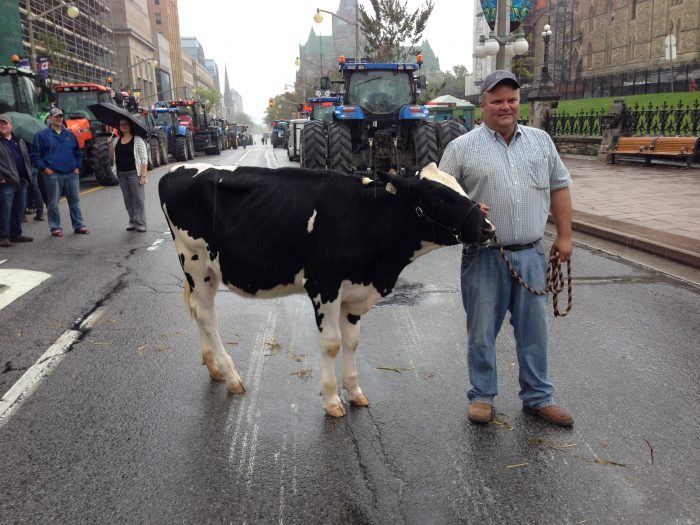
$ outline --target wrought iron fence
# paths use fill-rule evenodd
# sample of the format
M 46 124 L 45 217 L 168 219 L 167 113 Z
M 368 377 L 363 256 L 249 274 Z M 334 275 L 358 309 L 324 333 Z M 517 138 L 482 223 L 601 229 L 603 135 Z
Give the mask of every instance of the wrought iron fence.
M 670 105 L 665 101 L 658 105 L 650 103 L 646 106 L 635 105 L 631 107 L 627 107 L 621 117 L 623 121 L 623 134 L 628 135 L 669 135 L 696 136 L 700 130 L 700 101 L 695 100 L 693 104 L 684 105 L 680 100 L 676 106 Z M 585 112 L 570 115 L 565 112 L 558 112 L 545 118 L 544 129 L 552 136 L 572 135 L 585 136 L 601 136 L 608 116 L 607 110 L 603 108 L 599 111 Z
M 676 106 L 671 106 L 665 101 L 660 105 L 655 106 L 650 102 L 647 106 L 641 107 L 637 104 L 625 112 L 623 123 L 623 133 L 630 135 L 673 135 L 696 136 L 700 127 L 700 101 L 695 100 L 693 105 L 684 105 L 680 100 Z
M 586 112 L 581 112 L 574 114 L 568 114 L 564 111 L 558 112 L 554 115 L 549 115 L 545 118 L 544 125 L 544 129 L 552 136 L 572 135 L 585 136 L 602 136 L 603 120 L 607 113 L 606 109 L 602 108 L 598 111 Z

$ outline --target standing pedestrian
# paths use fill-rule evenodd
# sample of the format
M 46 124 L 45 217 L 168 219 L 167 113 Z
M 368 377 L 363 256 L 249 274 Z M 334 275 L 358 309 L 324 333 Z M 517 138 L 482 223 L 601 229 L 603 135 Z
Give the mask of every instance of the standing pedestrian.
M 53 236 L 60 237 L 64 235 L 61 225 L 59 202 L 62 192 L 65 192 L 69 207 L 70 217 L 74 233 L 79 234 L 88 234 L 89 230 L 85 226 L 79 204 L 79 173 L 82 166 L 82 156 L 78 142 L 73 133 L 63 126 L 63 111 L 56 107 L 49 112 L 49 125 L 35 136 L 31 153 L 32 161 L 37 170 L 43 173 L 47 192 L 48 221 L 50 230 Z
M 139 136 L 134 135 L 131 122 L 126 119 L 121 119 L 119 123 L 119 136 L 110 141 L 110 158 L 116 160 L 117 174 L 129 220 L 127 231 L 146 232 L 145 193 L 145 185 L 147 181 L 147 172 L 148 156 L 146 142 Z
M 550 252 L 566 262 L 572 255 L 570 176 L 548 134 L 541 130 L 517 124 L 520 108 L 520 85 L 511 71 L 497 70 L 484 79 L 481 89 L 482 126 L 450 143 L 441 159 L 440 168 L 456 177 L 469 195 L 480 203 L 495 225 L 506 254 L 517 272 L 535 289 L 544 289 L 547 260 L 541 244 L 549 211 L 554 218 L 557 234 Z M 496 339 L 506 314 L 510 311 L 510 323 L 513 327 L 519 368 L 520 396 L 524 410 L 558 426 L 572 426 L 572 415 L 554 402 L 554 388 L 549 378 L 547 366 L 548 332 L 547 297 L 533 295 L 512 278 L 496 247 L 485 248 L 473 245 L 463 249 L 461 272 L 462 298 L 467 317 L 469 374 L 470 380 L 468 417 L 471 422 L 486 423 L 492 418 L 492 405 L 497 394 Z
M 27 147 L 24 141 L 13 133 L 12 121 L 8 115 L 0 114 L 0 246 L 9 247 L 18 242 L 32 242 L 33 238 L 22 235 L 22 224 L 26 202 L 26 194 L 32 168 Z

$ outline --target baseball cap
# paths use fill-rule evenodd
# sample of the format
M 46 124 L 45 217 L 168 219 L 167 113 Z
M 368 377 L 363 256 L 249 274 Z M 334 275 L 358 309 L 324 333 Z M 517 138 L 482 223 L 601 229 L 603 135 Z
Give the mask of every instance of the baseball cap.
M 11 118 L 6 114 L 0 114 L 0 121 L 4 121 L 7 122 L 11 124 L 12 122 Z
M 51 117 L 55 117 L 59 115 L 63 115 L 63 111 L 59 108 L 55 107 L 51 109 L 49 114 L 50 114 Z
M 480 94 L 483 95 L 484 93 L 493 89 L 500 83 L 504 81 L 507 81 L 515 85 L 515 87 L 520 88 L 520 84 L 515 75 L 511 71 L 505 70 L 496 70 L 485 77 L 481 85 Z

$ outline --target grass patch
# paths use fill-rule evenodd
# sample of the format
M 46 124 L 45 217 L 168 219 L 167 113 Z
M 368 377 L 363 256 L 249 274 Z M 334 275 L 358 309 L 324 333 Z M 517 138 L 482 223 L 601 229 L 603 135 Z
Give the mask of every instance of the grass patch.
M 571 115 L 582 113 L 600 112 L 602 110 L 607 112 L 614 101 L 623 97 L 629 109 L 637 104 L 641 107 L 647 107 L 650 103 L 655 107 L 659 107 L 665 102 L 670 106 L 677 106 L 679 102 L 686 106 L 690 106 L 694 105 L 696 101 L 700 104 L 700 92 L 692 93 L 688 92 L 680 93 L 667 93 L 640 95 L 636 95 L 621 97 L 607 97 L 587 99 L 564 100 L 560 100 L 558 105 L 557 112 L 559 114 L 565 113 Z M 529 119 L 529 104 L 523 104 L 521 107 L 521 119 Z M 482 117 L 481 110 L 477 107 L 475 110 L 475 120 Z

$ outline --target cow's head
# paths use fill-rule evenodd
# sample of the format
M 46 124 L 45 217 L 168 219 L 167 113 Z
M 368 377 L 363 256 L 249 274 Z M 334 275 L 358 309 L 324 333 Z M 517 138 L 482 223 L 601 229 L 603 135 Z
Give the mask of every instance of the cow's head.
M 442 245 L 449 245 L 459 243 L 489 245 L 495 237 L 495 227 L 486 217 L 476 202 L 470 199 L 454 177 L 440 170 L 435 163 L 431 163 L 420 171 L 418 175 L 407 177 L 384 173 L 378 173 L 379 179 L 386 184 L 387 191 L 403 196 L 408 195 L 417 215 L 425 224 L 430 238 L 424 239 Z

